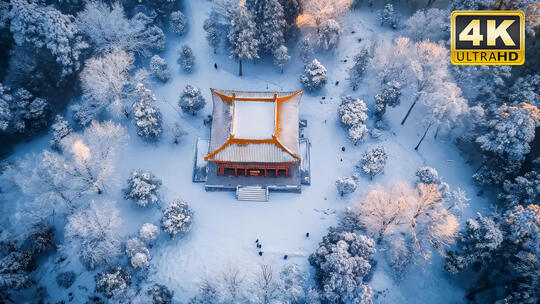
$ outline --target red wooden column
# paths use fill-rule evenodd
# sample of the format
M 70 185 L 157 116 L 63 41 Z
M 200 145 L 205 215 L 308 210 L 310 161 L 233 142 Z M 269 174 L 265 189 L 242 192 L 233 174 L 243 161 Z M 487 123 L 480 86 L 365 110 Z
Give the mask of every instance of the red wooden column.
M 288 168 L 285 168 L 286 174 L 287 177 L 288 175 Z
M 247 176 L 247 167 L 245 167 L 244 170 L 244 175 Z
M 265 166 L 264 171 L 264 175 L 266 178 L 267 174 L 267 170 Z
M 279 176 L 278 175 L 278 169 L 276 166 L 275 171 L 275 177 Z
M 234 169 L 234 173 L 236 177 L 237 175 L 237 168 L 235 165 Z
M 221 175 L 224 175 L 224 171 L 225 167 L 222 163 L 221 168 Z

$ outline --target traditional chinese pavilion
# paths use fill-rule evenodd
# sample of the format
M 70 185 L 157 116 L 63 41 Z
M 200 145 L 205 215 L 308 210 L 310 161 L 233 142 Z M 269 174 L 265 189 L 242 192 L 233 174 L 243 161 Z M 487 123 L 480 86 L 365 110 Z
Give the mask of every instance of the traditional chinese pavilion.
M 302 91 L 290 92 L 249 92 L 211 89 L 213 104 L 213 116 L 208 153 L 205 157 L 206 161 L 217 163 L 217 175 L 272 176 L 289 176 L 291 165 L 301 162 L 299 143 L 299 107 Z

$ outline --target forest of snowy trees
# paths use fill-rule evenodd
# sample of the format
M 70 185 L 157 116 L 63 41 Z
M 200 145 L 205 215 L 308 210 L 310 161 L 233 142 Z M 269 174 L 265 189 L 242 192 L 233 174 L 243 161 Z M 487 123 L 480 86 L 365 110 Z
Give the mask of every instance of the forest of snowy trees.
M 241 269 L 236 265 L 194 279 L 200 288 L 178 295 L 179 286 L 147 278 L 156 272 L 152 265 L 166 244 L 187 243 L 195 230 L 205 225 L 191 201 L 171 194 L 178 183 L 133 160 L 127 176 L 118 164 L 126 149 L 135 142 L 159 149 L 167 144 L 181 146 L 196 121 L 207 124 L 205 95 L 212 84 L 198 81 L 193 75 L 205 64 L 194 40 L 170 46 L 170 42 L 192 31 L 195 23 L 184 10 L 187 0 L 119 1 L 0 0 L 0 303 L 65 303 L 69 298 L 55 298 L 40 276 L 52 272 L 55 287 L 84 295 L 86 303 L 180 303 L 178 296 L 192 304 L 223 303 L 348 303 L 371 304 L 378 294 L 370 283 L 381 262 L 387 264 L 397 285 L 410 272 L 420 271 L 438 257 L 444 260 L 445 279 L 454 280 L 464 274 L 470 279 L 460 283 L 468 301 L 476 303 L 539 303 L 540 297 L 540 135 L 540 3 L 527 0 L 444 0 L 379 2 L 371 0 L 200 0 L 210 11 L 200 23 L 205 34 L 199 38 L 213 57 L 223 53 L 234 66 L 236 81 L 265 75 L 251 75 L 245 64 L 274 65 L 278 74 L 296 71 L 289 88 L 303 88 L 313 101 L 310 108 L 333 100 L 333 115 L 356 154 L 348 176 L 326 181 L 336 194 L 337 219 L 310 253 L 303 256 L 306 267 L 290 261 L 281 266 L 263 262 L 255 269 Z M 451 66 L 449 58 L 449 17 L 452 10 L 523 10 L 526 15 L 526 58 L 524 66 Z M 380 183 L 400 156 L 377 139 L 382 135 L 397 136 L 390 124 L 402 128 L 415 123 L 420 133 L 406 149 L 417 153 L 431 150 L 432 138 L 447 138 L 472 168 L 475 194 L 450 184 L 434 167 L 424 165 L 408 173 L 409 179 Z M 364 10 L 377 14 L 377 26 L 388 34 L 389 40 L 366 37 L 361 47 L 343 45 L 344 31 L 355 31 L 345 23 L 348 14 Z M 341 87 L 335 81 L 334 66 L 322 64 L 349 47 L 351 52 Z M 165 85 L 180 74 L 193 82 L 177 81 L 173 100 L 162 101 L 155 96 L 156 83 Z M 476 193 L 488 201 L 490 207 L 470 218 L 464 216 L 464 209 L 475 204 Z M 46 145 L 29 153 L 17 155 L 18 146 L 37 141 L 47 137 Z M 168 125 L 162 103 L 184 118 Z M 376 84 L 374 95 L 356 94 L 369 80 Z M 338 87 L 342 94 L 323 97 L 328 86 Z M 91 280 L 91 287 L 75 287 L 76 280 Z M 130 216 L 140 217 L 135 228 L 125 211 L 128 205 Z M 399 108 L 399 119 L 394 122 L 389 114 Z M 173 48 L 173 60 L 165 51 Z M 422 119 L 410 118 L 421 111 Z M 358 192 L 360 182 L 368 187 Z

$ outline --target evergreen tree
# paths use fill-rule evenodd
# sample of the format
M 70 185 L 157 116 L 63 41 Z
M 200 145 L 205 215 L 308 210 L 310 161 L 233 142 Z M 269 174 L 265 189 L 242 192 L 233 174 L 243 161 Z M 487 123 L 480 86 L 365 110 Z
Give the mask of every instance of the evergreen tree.
M 255 19 L 262 21 L 258 26 L 258 39 L 260 43 L 260 50 L 267 53 L 272 54 L 282 45 L 285 43 L 285 31 L 287 27 L 287 24 L 284 18 L 284 13 L 281 5 L 278 0 L 262 0 L 259 2 L 263 3 L 262 19 Z M 259 18 L 258 14 L 252 14 L 252 16 Z
M 339 194 L 342 196 L 351 193 L 355 191 L 357 186 L 356 182 L 353 178 L 347 177 L 343 178 L 339 178 L 336 182 L 335 184 Z
M 88 44 L 84 42 L 82 34 L 78 27 L 74 24 L 72 16 L 63 14 L 51 6 L 42 5 L 37 2 L 22 0 L 13 0 L 11 3 L 11 10 L 9 14 L 10 22 L 10 30 L 13 34 L 13 38 L 16 44 L 21 46 L 27 43 L 33 46 L 36 50 L 43 49 L 47 50 L 55 58 L 56 62 L 61 68 L 61 77 L 67 76 L 79 70 L 81 57 L 84 50 L 88 48 Z
M 522 205 L 526 206 L 535 203 L 540 202 L 540 175 L 537 170 L 533 170 L 515 178 L 513 182 L 505 180 L 502 187 L 503 191 L 498 194 L 498 198 L 504 202 L 508 206 Z
M 327 74 L 326 76 L 327 71 L 325 67 L 315 58 L 310 64 L 305 67 L 304 72 L 300 77 L 300 81 L 307 89 L 311 91 L 315 91 L 320 89 L 326 84 L 327 80 Z
M 364 173 L 370 175 L 370 178 L 373 179 L 373 177 L 381 172 L 386 164 L 386 161 L 388 157 L 384 147 L 380 146 L 366 151 L 362 156 L 361 162 L 362 162 L 360 167 Z
M 396 107 L 400 104 L 401 90 L 401 84 L 394 80 L 393 80 L 384 84 L 382 92 L 374 96 L 375 102 L 375 106 L 376 114 L 379 119 L 384 115 L 388 106 L 392 107 Z
M 126 189 L 124 189 L 124 198 L 135 201 L 138 206 L 144 207 L 151 203 L 156 204 L 159 200 L 159 189 L 162 183 L 160 179 L 156 178 L 151 172 L 140 170 L 133 170 L 128 180 L 128 184 Z
M 133 103 L 134 122 L 137 128 L 137 134 L 142 137 L 149 140 L 158 140 L 163 132 L 162 123 L 162 116 L 160 111 L 153 104 L 155 101 L 155 97 L 149 89 L 145 88 L 143 84 L 139 83 L 137 86 L 136 92 L 138 100 Z
M 239 61 L 239 76 L 242 76 L 242 61 L 255 59 L 260 57 L 258 56 L 260 42 L 256 37 L 256 28 L 252 18 L 244 6 L 238 6 L 234 12 L 230 22 L 230 29 L 228 35 L 230 57 Z
M 207 34 L 206 35 L 206 39 L 209 45 L 213 50 L 215 55 L 218 47 L 219 47 L 221 40 L 221 33 L 219 29 L 219 26 L 216 20 L 210 16 L 209 18 L 205 20 L 203 27 Z
M 187 21 L 184 15 L 181 11 L 177 10 L 179 11 L 173 11 L 170 15 L 170 26 L 173 32 L 179 35 L 183 35 L 185 33 L 187 26 Z
M 194 115 L 205 106 L 206 102 L 204 98 L 201 94 L 200 89 L 192 86 L 191 85 L 187 85 L 180 96 L 179 103 L 180 107 L 184 113 L 188 113 Z
M 163 82 L 167 82 L 170 77 L 170 72 L 167 64 L 165 60 L 158 55 L 155 55 L 151 57 L 150 64 L 150 71 L 151 75 Z
M 163 212 L 163 215 L 161 219 L 161 228 L 166 232 L 172 237 L 190 231 L 193 217 L 193 212 L 187 203 L 178 199 L 173 201 L 167 206 Z
M 305 66 L 306 65 L 312 60 L 313 52 L 313 48 L 309 39 L 310 38 L 305 37 L 301 42 L 299 47 L 300 49 L 300 57 Z
M 115 269 L 98 273 L 94 278 L 96 283 L 95 290 L 103 294 L 107 298 L 111 298 L 123 292 L 130 287 L 131 283 L 131 276 L 124 270 L 120 266 Z
M 364 75 L 366 69 L 368 64 L 369 59 L 369 54 L 367 49 L 363 47 L 360 52 L 353 57 L 353 66 L 349 70 L 349 81 L 351 82 L 351 86 L 354 92 L 358 88 Z
M 371 262 L 376 251 L 373 240 L 365 235 L 361 235 L 351 232 L 341 232 L 331 227 L 329 232 L 323 239 L 315 253 L 311 254 L 309 258 L 310 264 L 315 267 L 316 272 L 315 279 L 320 290 L 322 298 L 329 303 L 350 303 L 353 299 L 366 298 L 370 298 L 366 295 L 371 295 L 371 288 L 364 284 L 363 280 L 369 273 L 371 269 Z M 369 299 L 365 299 L 368 301 L 360 303 L 370 303 Z
M 177 62 L 181 65 L 181 68 L 185 71 L 183 72 L 189 73 L 191 72 L 194 66 L 195 61 L 195 57 L 191 48 L 187 45 L 183 45 L 180 52 L 180 55 Z
M 386 25 L 391 27 L 395 29 L 397 26 L 396 18 L 394 14 L 394 9 L 393 4 L 389 3 L 385 4 L 380 16 L 380 19 L 381 25 Z

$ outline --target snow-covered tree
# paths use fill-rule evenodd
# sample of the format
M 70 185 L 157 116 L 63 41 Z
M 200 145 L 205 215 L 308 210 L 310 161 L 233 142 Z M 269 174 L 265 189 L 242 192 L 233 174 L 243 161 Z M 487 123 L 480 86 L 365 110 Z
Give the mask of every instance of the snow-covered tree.
M 144 243 L 138 238 L 134 237 L 127 240 L 125 246 L 126 250 L 126 254 L 130 260 L 132 267 L 137 268 L 146 268 L 149 264 L 150 254 L 148 249 Z
M 364 173 L 370 175 L 370 179 L 374 179 L 372 177 L 378 174 L 381 173 L 385 166 L 388 157 L 386 151 L 383 146 L 379 146 L 368 150 L 362 155 L 360 167 Z
M 161 219 L 161 228 L 166 232 L 172 237 L 176 236 L 176 235 L 188 232 L 191 228 L 192 220 L 193 216 L 193 212 L 186 202 L 179 199 L 173 201 L 167 206 L 163 212 L 163 215 Z
M 359 86 L 363 77 L 368 64 L 369 59 L 370 59 L 368 50 L 366 48 L 362 48 L 358 54 L 353 57 L 353 66 L 349 70 L 349 80 L 351 84 L 353 91 L 359 88 Z
M 327 80 L 327 74 L 326 76 L 327 71 L 325 67 L 315 58 L 311 63 L 306 66 L 304 72 L 300 77 L 300 81 L 304 87 L 311 91 L 315 91 L 320 89 L 326 84 Z
M 11 11 L 9 12 L 10 28 L 14 40 L 17 45 L 21 46 L 28 43 L 37 49 L 44 49 L 50 52 L 61 69 L 61 77 L 69 75 L 79 70 L 80 66 L 81 54 L 89 46 L 83 39 L 81 31 L 73 21 L 73 16 L 69 15 L 65 15 L 51 6 L 43 5 L 37 2 L 24 0 L 14 0 L 10 2 L 11 4 Z
M 370 62 L 370 64 L 374 69 L 379 80 L 383 84 L 393 80 L 397 81 L 403 84 L 410 78 L 411 69 L 410 58 L 414 56 L 414 48 L 411 44 L 409 38 L 399 37 L 390 42 L 380 42 L 375 48 L 373 54 L 373 58 Z
M 394 11 L 394 7 L 392 3 L 389 3 L 385 4 L 380 14 L 380 21 L 381 25 L 385 25 L 395 29 L 396 27 L 397 29 L 397 22 L 396 17 Z
M 509 90 L 507 99 L 512 102 L 523 102 L 539 107 L 540 105 L 540 74 L 539 73 L 535 74 L 529 74 L 523 77 L 517 79 Z
M 535 129 L 540 126 L 540 109 L 533 105 L 522 103 L 516 106 L 502 105 L 496 112 L 494 117 L 488 121 L 487 125 L 489 131 L 477 137 L 476 141 L 484 151 L 494 153 L 511 162 L 523 162 L 525 155 L 530 152 L 530 147 L 529 143 L 534 139 Z
M 116 117 L 123 115 L 127 117 L 129 114 L 130 93 L 127 89 L 130 84 L 132 84 L 136 77 L 131 76 L 130 72 L 133 67 L 134 56 L 120 49 L 116 49 L 111 52 L 107 53 L 100 57 L 90 58 L 85 63 L 85 67 L 80 75 L 82 92 L 82 104 L 74 106 L 74 119 L 82 125 L 86 125 L 97 117 L 105 109 Z
M 180 96 L 179 105 L 183 112 L 194 115 L 205 106 L 206 102 L 204 98 L 201 93 L 200 89 L 192 86 L 191 85 L 187 85 Z
M 250 289 L 251 296 L 253 297 L 256 303 L 267 304 L 274 303 L 279 297 L 279 285 L 273 277 L 273 272 L 271 266 L 265 264 L 261 264 L 258 272 L 256 272 L 254 281 Z
M 84 130 L 82 134 L 75 133 L 66 137 L 62 142 L 63 149 L 62 149 L 65 159 L 64 172 L 59 172 L 56 174 L 69 174 L 71 179 L 78 178 L 91 190 L 100 193 L 104 190 L 105 184 L 111 177 L 118 152 L 126 144 L 128 137 L 124 128 L 109 121 L 101 123 L 93 121 L 91 125 Z
M 209 45 L 213 50 L 215 55 L 216 53 L 221 41 L 221 34 L 218 23 L 211 15 L 209 18 L 204 21 L 203 27 L 206 32 L 206 39 Z
M 74 131 L 73 130 L 67 121 L 63 116 L 57 115 L 55 118 L 54 122 L 51 126 L 52 133 L 53 137 L 53 139 L 51 139 L 49 143 L 52 149 L 59 150 L 61 149 L 61 140 L 72 133 Z
M 439 184 L 441 183 L 441 179 L 438 175 L 438 174 L 437 170 L 431 167 L 420 167 L 416 170 L 415 174 L 418 179 L 419 182 L 426 184 Z
M 155 102 L 155 98 L 151 91 L 145 87 L 142 83 L 138 83 L 135 92 L 137 100 L 133 104 L 133 119 L 137 129 L 137 133 L 139 136 L 149 140 L 158 140 L 163 132 L 162 123 L 162 116 L 159 110 L 153 103 Z
M 338 108 L 338 115 L 339 113 L 341 123 L 347 126 L 352 126 L 363 123 L 367 120 L 368 117 L 366 113 L 368 109 L 365 103 L 361 99 L 357 99 L 350 96 L 345 96 L 341 98 L 341 103 Z
M 330 19 L 335 19 L 342 14 L 348 11 L 353 1 L 354 0 L 303 0 L 302 3 L 302 14 L 298 16 L 297 20 L 298 26 L 306 26 L 317 27 L 321 24 Z
M 242 61 L 255 59 L 260 57 L 258 55 L 260 43 L 256 37 L 256 29 L 255 24 L 246 8 L 244 6 L 238 5 L 233 14 L 230 21 L 230 29 L 228 33 L 229 49 L 230 57 L 239 61 L 239 76 L 242 76 Z
M 152 304 L 171 304 L 174 294 L 174 292 L 170 290 L 164 285 L 158 284 L 156 283 L 151 286 L 147 291 L 147 295 L 149 295 L 152 300 Z
M 319 296 L 316 290 L 311 287 L 309 283 L 309 274 L 300 268 L 299 265 L 292 263 L 293 264 L 288 264 L 283 267 L 279 274 L 280 279 L 279 282 L 279 288 L 280 300 L 284 303 L 311 303 L 316 304 L 320 303 Z
M 184 72 L 189 73 L 192 71 L 195 63 L 195 57 L 193 53 L 193 50 L 187 45 L 182 45 L 180 52 L 179 58 L 178 58 L 177 62 L 181 67 Z
M 171 12 L 169 21 L 170 23 L 170 27 L 174 33 L 178 34 L 179 35 L 183 35 L 185 32 L 187 28 L 187 22 L 186 18 L 182 12 L 178 10 L 176 11 Z
M 490 261 L 495 250 L 497 250 L 503 241 L 503 234 L 498 225 L 491 219 L 483 216 L 479 213 L 477 213 L 476 219 L 467 219 L 465 230 L 460 241 L 461 252 L 453 251 L 448 252 L 445 265 L 445 270 L 451 273 L 456 273 L 461 271 L 473 263 L 479 262 L 486 263 Z
M 274 65 L 278 66 L 280 69 L 281 73 L 283 73 L 283 67 L 285 63 L 289 61 L 291 57 L 288 54 L 288 50 L 286 46 L 282 45 L 280 45 L 276 50 L 275 48 L 273 55 Z
M 10 289 L 18 290 L 30 287 L 33 284 L 29 274 L 37 267 L 32 259 L 32 255 L 30 251 L 25 251 L 13 250 L 0 259 L 0 287 L 5 290 Z
M 157 237 L 159 233 L 159 229 L 156 225 L 149 223 L 144 223 L 139 231 L 139 238 L 147 243 L 150 243 L 157 239 Z
M 125 129 L 110 122 L 99 123 L 95 122 L 81 134 L 73 133 L 62 140 L 62 154 L 52 152 L 44 150 L 39 156 L 32 155 L 20 161 L 12 168 L 7 168 L 6 173 L 14 184 L 14 188 L 21 192 L 23 201 L 19 208 L 25 219 L 23 226 L 36 224 L 52 213 L 64 213 L 68 210 L 72 212 L 79 208 L 82 203 L 80 199 L 86 193 L 102 193 L 109 182 L 114 171 L 117 153 L 126 141 Z
M 368 130 L 365 124 L 355 124 L 348 129 L 348 137 L 355 145 L 359 142 L 361 142 L 365 141 Z
M 311 62 L 313 56 L 314 50 L 313 52 L 313 47 L 309 38 L 305 36 L 305 38 L 301 40 L 299 48 L 300 50 L 299 54 L 301 59 L 305 66 Z
M 392 80 L 393 81 L 386 82 L 383 86 L 382 92 L 374 96 L 375 102 L 375 108 L 377 117 L 381 118 L 384 114 L 388 106 L 392 107 L 396 107 L 400 104 L 401 90 L 401 85 L 398 81 Z
M 158 55 L 155 55 L 151 57 L 150 64 L 150 71 L 151 75 L 163 82 L 167 82 L 170 77 L 170 72 L 167 64 L 165 60 Z
M 33 230 L 29 238 L 32 250 L 35 253 L 40 253 L 49 251 L 55 247 L 54 240 L 55 237 L 54 232 L 54 227 L 51 226 L 44 223 L 39 223 L 33 226 Z
M 142 13 L 138 13 L 129 19 L 125 16 L 124 9 L 119 2 L 114 2 L 110 5 L 99 1 L 87 1 L 84 10 L 78 13 L 77 18 L 77 24 L 79 27 L 90 40 L 94 50 L 99 53 L 107 53 L 119 49 L 147 56 L 151 55 L 152 50 L 163 50 L 165 43 L 165 36 L 162 30 L 153 24 L 153 19 Z
M 318 45 L 327 51 L 328 50 L 335 49 L 339 43 L 341 34 L 341 28 L 338 22 L 333 19 L 329 19 L 321 23 L 318 27 Z
M 351 232 L 340 232 L 331 228 L 329 232 L 323 239 L 315 253 L 311 254 L 309 258 L 310 264 L 316 268 L 315 279 L 321 292 L 321 297 L 326 301 L 330 303 L 349 303 L 354 302 L 354 299 L 362 298 L 365 293 L 371 294 L 371 289 L 363 281 L 364 277 L 368 275 L 371 269 L 371 262 L 376 251 L 373 240 L 365 235 L 361 235 Z
M 448 11 L 436 8 L 428 8 L 428 9 L 416 11 L 405 23 L 404 30 L 404 34 L 409 37 L 414 41 L 423 41 L 428 40 L 432 42 L 438 42 L 442 40 L 445 41 L 449 39 L 450 35 L 450 24 Z
M 494 0 L 452 0 L 451 3 L 452 10 L 486 10 L 490 9 L 494 7 L 496 1 Z
M 284 18 L 286 22 L 285 39 L 286 40 L 291 37 L 295 29 L 297 29 L 296 21 L 302 10 L 302 5 L 301 0 L 279 0 L 280 3 L 283 9 L 284 14 Z
M 92 201 L 87 208 L 80 209 L 68 217 L 65 231 L 66 237 L 71 243 L 79 248 L 78 253 L 81 262 L 90 269 L 94 269 L 99 266 L 108 265 L 121 253 L 121 244 L 119 238 L 119 231 L 122 221 L 119 215 L 119 211 L 115 202 L 106 200 L 100 201 Z
M 509 223 L 507 231 L 510 232 L 508 236 L 510 240 L 521 245 L 526 250 L 536 255 L 540 255 L 540 205 L 535 204 L 531 204 L 525 207 L 521 205 L 516 206 L 506 212 L 506 221 Z
M 509 206 L 522 205 L 526 206 L 530 204 L 534 204 L 540 202 L 540 174 L 537 170 L 533 170 L 515 178 L 514 181 L 505 180 L 503 184 L 503 191 L 498 194 L 498 198 L 504 202 Z
M 51 110 L 49 103 L 44 98 L 36 98 L 27 90 L 23 88 L 19 88 L 12 93 L 10 89 L 0 84 L 0 133 L 14 134 L 15 133 L 31 133 L 43 129 L 48 123 Z
M 405 123 L 415 105 L 420 101 L 423 104 L 428 104 L 433 100 L 439 101 L 445 99 L 445 94 L 452 92 L 451 87 L 457 89 L 457 86 L 451 80 L 448 68 L 448 51 L 444 46 L 426 41 L 415 43 L 414 54 L 408 58 L 412 73 L 410 76 L 416 91 L 414 100 L 402 121 L 401 124 Z M 451 97 L 446 98 L 450 101 L 455 101 L 462 104 L 461 97 L 461 93 L 453 92 Z M 444 91 L 444 95 L 440 93 Z
M 156 204 L 159 200 L 159 189 L 162 183 L 160 179 L 156 178 L 151 172 L 140 170 L 135 170 L 131 172 L 131 173 L 127 183 L 128 184 L 126 189 L 124 189 L 124 198 L 135 201 L 137 205 L 144 207 L 150 204 Z
M 336 182 L 335 184 L 339 194 L 342 196 L 351 193 L 355 191 L 357 186 L 356 182 L 353 178 L 347 177 L 343 178 L 339 178 Z
M 279 47 L 285 43 L 285 32 L 287 28 L 287 24 L 285 18 L 283 8 L 278 0 L 247 0 L 246 5 L 253 19 L 257 21 L 256 26 L 257 34 L 256 38 L 259 42 L 260 51 L 273 54 Z
M 129 288 L 131 284 L 131 276 L 123 269 L 119 266 L 120 267 L 106 271 L 98 273 L 94 278 L 96 283 L 95 290 L 103 294 L 107 298 L 111 298 L 123 292 Z
M 178 123 L 176 123 L 172 125 L 169 131 L 170 137 L 173 143 L 177 145 L 179 144 L 184 136 L 188 134 Z
M 461 90 L 453 81 L 447 81 L 439 86 L 437 92 L 429 94 L 430 98 L 423 100 L 424 103 L 428 108 L 427 114 L 422 121 L 427 125 L 424 134 L 415 148 L 416 151 L 432 126 L 436 126 L 435 138 L 440 131 L 448 132 L 457 126 L 468 110 L 467 100 L 462 97 Z

